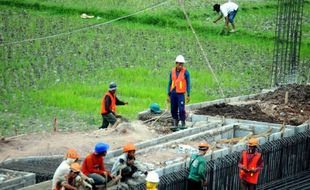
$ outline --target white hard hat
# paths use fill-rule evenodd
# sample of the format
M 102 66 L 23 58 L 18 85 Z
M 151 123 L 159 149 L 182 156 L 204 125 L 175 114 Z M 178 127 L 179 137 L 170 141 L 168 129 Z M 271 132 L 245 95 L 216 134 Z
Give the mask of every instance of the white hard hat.
M 181 63 L 185 63 L 185 60 L 183 56 L 182 55 L 178 55 L 176 58 L 175 62 Z
M 151 171 L 149 172 L 148 173 L 146 179 L 146 181 L 154 183 L 158 183 L 160 181 L 159 176 L 155 171 Z

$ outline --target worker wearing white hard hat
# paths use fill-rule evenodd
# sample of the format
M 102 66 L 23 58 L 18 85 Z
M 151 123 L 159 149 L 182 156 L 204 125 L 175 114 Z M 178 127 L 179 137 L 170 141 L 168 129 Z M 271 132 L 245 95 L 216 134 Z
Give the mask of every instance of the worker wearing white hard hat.
M 160 181 L 159 176 L 155 171 L 151 171 L 149 172 L 148 173 L 146 179 L 146 189 L 149 190 L 158 190 L 157 188 L 159 181 Z
M 173 126 L 171 129 L 174 131 L 179 129 L 184 129 L 186 128 L 185 119 L 185 94 L 187 94 L 186 99 L 186 103 L 188 103 L 190 99 L 190 75 L 188 70 L 183 66 L 185 62 L 185 59 L 183 55 L 178 55 L 175 60 L 176 64 L 172 69 L 170 73 L 168 85 L 168 95 L 167 99 L 171 104 L 171 114 L 173 118 Z M 180 128 L 178 127 L 179 123 L 180 120 L 181 122 L 181 126 Z

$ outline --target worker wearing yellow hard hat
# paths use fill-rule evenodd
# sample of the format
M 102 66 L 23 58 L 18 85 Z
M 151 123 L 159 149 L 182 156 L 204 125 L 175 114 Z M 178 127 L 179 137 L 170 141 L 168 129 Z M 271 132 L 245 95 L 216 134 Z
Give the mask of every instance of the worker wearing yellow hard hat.
M 152 171 L 148 172 L 147 176 L 145 180 L 146 180 L 146 190 L 157 190 L 157 188 L 159 181 L 160 181 L 159 176 L 155 171 Z

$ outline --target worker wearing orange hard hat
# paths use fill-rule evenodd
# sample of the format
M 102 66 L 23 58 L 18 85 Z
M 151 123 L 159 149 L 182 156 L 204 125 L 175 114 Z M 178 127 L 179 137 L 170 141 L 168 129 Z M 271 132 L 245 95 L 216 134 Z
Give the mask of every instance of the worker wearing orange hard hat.
M 263 161 L 262 156 L 260 152 L 258 152 L 258 148 L 259 142 L 258 144 L 258 139 L 254 138 L 251 138 L 248 142 L 248 149 L 243 151 L 238 165 L 239 169 L 239 175 L 240 177 L 242 190 L 255 190 L 260 172 L 263 168 Z
M 144 173 L 146 176 L 147 172 L 144 169 L 136 160 L 135 151 L 136 153 L 136 148 L 134 144 L 130 143 L 129 143 L 123 146 L 123 154 L 117 158 L 117 159 L 113 165 L 112 170 L 113 171 L 111 171 L 113 175 L 117 175 L 121 174 L 122 178 L 121 180 L 124 181 L 132 177 L 139 176 L 139 174 L 143 175 Z
M 72 149 L 68 149 L 65 155 L 65 159 L 59 166 L 56 170 L 53 177 L 52 182 L 52 186 L 54 189 L 56 185 L 60 178 L 62 178 L 70 173 L 72 163 L 77 163 L 77 162 L 80 157 L 80 156 L 77 151 L 78 150 Z M 91 187 L 91 183 L 94 183 L 93 179 L 89 178 L 82 173 L 79 173 L 78 177 L 77 175 L 77 180 L 81 180 L 84 187 Z
M 197 154 L 193 154 L 191 157 L 189 164 L 189 175 L 187 181 L 187 190 L 201 190 L 204 188 L 202 187 L 207 185 L 206 176 L 206 160 L 204 156 L 207 152 L 209 148 L 209 144 L 207 143 L 201 143 L 198 145 L 199 153 Z

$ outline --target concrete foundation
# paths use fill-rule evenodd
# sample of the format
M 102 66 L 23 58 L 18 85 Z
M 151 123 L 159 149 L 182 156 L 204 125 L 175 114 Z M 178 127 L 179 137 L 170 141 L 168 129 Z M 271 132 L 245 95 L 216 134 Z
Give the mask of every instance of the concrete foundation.
M 3 190 L 15 190 L 20 189 L 27 186 L 35 184 L 36 180 L 35 179 L 35 174 L 33 173 L 23 172 L 10 170 L 4 169 L 0 169 L 0 177 L 1 175 L 0 184 L 0 189 Z

